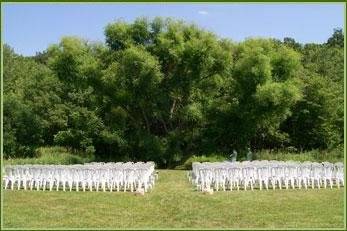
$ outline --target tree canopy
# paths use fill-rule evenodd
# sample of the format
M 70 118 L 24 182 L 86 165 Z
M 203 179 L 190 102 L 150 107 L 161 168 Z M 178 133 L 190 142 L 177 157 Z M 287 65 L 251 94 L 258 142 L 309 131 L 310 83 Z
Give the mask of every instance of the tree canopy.
M 290 37 L 282 41 L 271 39 L 250 39 L 237 43 L 220 37 L 195 25 L 171 19 L 156 18 L 151 21 L 146 18 L 138 18 L 132 23 L 118 21 L 108 24 L 105 29 L 106 43 L 92 43 L 76 37 L 64 37 L 59 44 L 52 45 L 47 50 L 32 57 L 23 57 L 14 53 L 10 47 L 4 45 L 4 152 L 6 157 L 32 156 L 35 148 L 44 145 L 59 145 L 93 154 L 99 160 L 152 160 L 163 166 L 172 166 L 194 154 L 231 153 L 234 149 L 242 152 L 249 147 L 254 150 L 265 148 L 280 148 L 292 146 L 300 149 L 333 148 L 343 143 L 343 30 L 336 30 L 326 44 L 300 44 Z

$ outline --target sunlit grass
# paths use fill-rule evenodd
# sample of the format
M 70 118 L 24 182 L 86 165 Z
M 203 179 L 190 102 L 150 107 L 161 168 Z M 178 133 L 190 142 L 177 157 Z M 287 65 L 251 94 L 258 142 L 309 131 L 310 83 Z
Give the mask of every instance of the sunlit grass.
M 290 227 L 295 228 L 344 228 L 344 188 L 339 189 L 279 190 L 217 192 L 212 195 L 205 195 L 196 191 L 187 180 L 185 171 L 171 170 L 160 170 L 159 179 L 153 191 L 142 196 L 135 196 L 131 193 L 99 192 L 14 191 L 4 190 L 3 225 L 8 228 L 123 228 L 286 228 Z

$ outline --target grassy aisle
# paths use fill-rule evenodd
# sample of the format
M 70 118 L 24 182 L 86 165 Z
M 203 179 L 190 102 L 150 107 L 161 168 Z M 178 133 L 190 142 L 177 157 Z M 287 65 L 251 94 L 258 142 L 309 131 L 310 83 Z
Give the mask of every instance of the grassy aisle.
M 185 171 L 169 170 L 161 170 L 154 190 L 143 197 L 135 196 L 130 193 L 76 192 L 8 191 L 4 191 L 3 220 L 4 228 L 81 228 L 85 227 L 92 228 L 226 228 L 249 228 L 256 227 L 260 228 L 307 227 L 343 227 L 344 221 L 343 203 L 344 188 L 338 189 L 283 190 L 218 192 L 213 195 L 204 195 L 195 191 L 187 181 Z

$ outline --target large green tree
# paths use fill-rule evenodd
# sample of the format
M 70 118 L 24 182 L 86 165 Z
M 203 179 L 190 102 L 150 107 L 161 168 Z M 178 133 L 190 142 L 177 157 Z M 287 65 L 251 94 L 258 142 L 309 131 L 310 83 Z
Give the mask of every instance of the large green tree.
M 4 146 L 5 156 L 32 156 L 36 147 L 43 145 L 60 145 L 94 154 L 97 160 L 154 160 L 161 166 L 170 167 L 194 154 L 207 154 L 218 152 L 229 154 L 234 149 L 243 153 L 245 149 L 279 148 L 290 145 L 305 149 L 335 147 L 342 143 L 343 133 L 343 32 L 337 29 L 326 44 L 300 44 L 290 37 L 282 41 L 270 39 L 249 39 L 238 43 L 222 38 L 195 25 L 171 19 L 156 18 L 152 20 L 139 18 L 132 22 L 116 21 L 107 25 L 105 29 L 106 43 L 92 43 L 76 37 L 65 37 L 58 43 L 33 57 L 23 57 L 15 54 L 8 46 L 4 46 Z
M 251 39 L 238 45 L 235 51 L 234 62 L 235 64 L 232 71 L 229 90 L 224 93 L 223 100 L 217 102 L 216 107 L 212 109 L 210 120 L 216 123 L 213 127 L 218 130 L 213 136 L 218 137 L 219 147 L 223 147 L 226 152 L 230 152 L 232 148 L 241 151 L 250 146 L 252 141 L 252 148 L 258 148 L 259 134 L 263 139 L 277 131 L 280 124 L 283 121 L 290 115 L 290 109 L 301 97 L 301 90 L 297 80 L 298 74 L 301 67 L 298 53 L 283 46 L 276 45 L 273 40 Z
M 344 37 L 341 29 L 336 29 L 333 34 L 325 44 L 307 44 L 301 49 L 302 57 L 301 61 L 305 71 L 300 77 L 304 90 L 304 96 L 292 109 L 292 116 L 282 124 L 282 130 L 289 134 L 290 140 L 290 144 L 300 149 L 307 149 L 318 148 L 322 149 L 329 148 L 335 148 L 343 143 L 343 123 L 344 111 L 343 107 L 344 97 L 343 99 L 344 92 L 343 88 L 344 84 L 344 52 L 343 45 Z
M 62 91 L 60 82 L 54 76 L 53 72 L 47 67 L 28 58 L 17 55 L 6 44 L 4 47 L 4 70 L 3 74 L 4 82 L 4 145 L 5 157 L 8 156 L 14 157 L 19 156 L 30 156 L 34 155 L 34 148 L 40 145 L 52 145 L 53 135 L 58 131 L 66 126 L 66 120 L 64 110 L 65 106 L 62 103 L 60 96 L 63 92 Z

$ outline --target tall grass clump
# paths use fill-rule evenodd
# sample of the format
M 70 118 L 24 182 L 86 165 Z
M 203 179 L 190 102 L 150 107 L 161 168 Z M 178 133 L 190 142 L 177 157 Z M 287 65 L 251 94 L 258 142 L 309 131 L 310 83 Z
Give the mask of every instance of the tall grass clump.
M 33 164 L 60 164 L 64 165 L 77 164 L 82 164 L 88 162 L 94 161 L 94 155 L 88 154 L 81 152 L 73 152 L 64 147 L 54 146 L 52 147 L 40 147 L 35 150 L 35 157 L 31 158 L 27 158 L 5 159 L 4 161 L 5 165 L 10 165 Z
M 299 161 L 303 162 L 304 161 L 310 161 L 321 162 L 325 161 L 332 162 L 343 162 L 344 158 L 343 152 L 343 148 L 335 148 L 337 149 L 327 150 L 316 150 L 304 151 L 300 152 L 289 150 L 263 150 L 255 153 L 253 157 L 253 159 L 262 160 L 274 160 L 289 161 L 287 160 Z
M 195 162 L 219 162 L 224 161 L 228 159 L 224 154 L 213 154 L 209 155 L 202 155 L 200 156 L 194 155 L 187 159 L 183 164 L 176 167 L 175 169 L 178 169 L 183 170 L 183 169 L 187 170 L 191 170 L 192 168 L 192 163 Z

